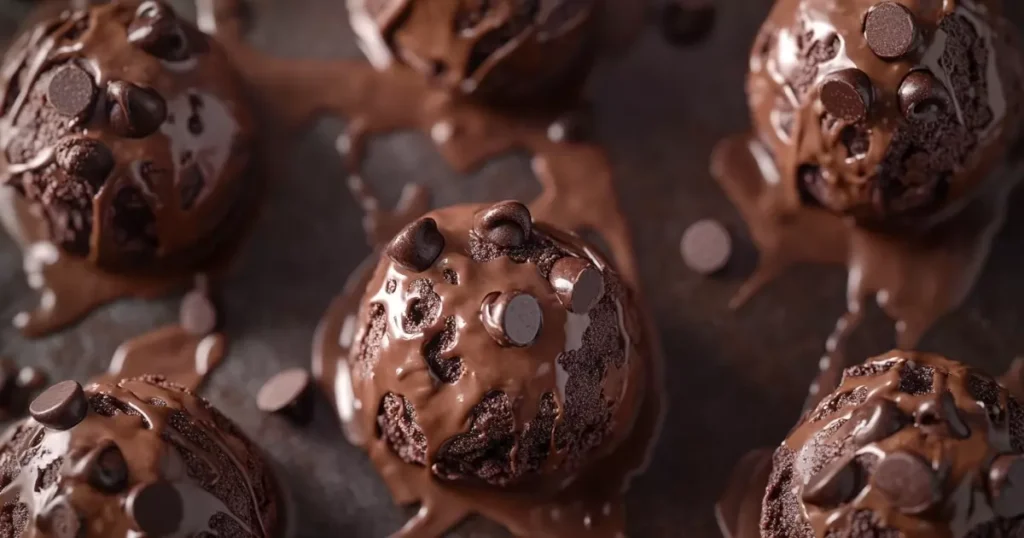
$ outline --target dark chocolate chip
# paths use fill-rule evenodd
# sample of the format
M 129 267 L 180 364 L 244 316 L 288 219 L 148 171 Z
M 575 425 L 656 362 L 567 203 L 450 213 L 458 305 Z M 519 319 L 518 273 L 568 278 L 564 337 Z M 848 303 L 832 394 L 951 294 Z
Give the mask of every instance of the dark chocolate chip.
M 902 82 L 899 89 L 899 107 L 908 121 L 933 121 L 954 111 L 952 98 L 945 86 L 928 71 L 922 70 L 916 70 L 907 75 Z
M 199 336 L 205 336 L 215 331 L 218 323 L 218 315 L 216 307 L 207 294 L 201 291 L 193 290 L 184 296 L 180 305 L 179 318 L 180 324 L 188 333 Z
M 660 18 L 660 25 L 662 34 L 666 41 L 676 46 L 685 46 L 694 44 L 699 42 L 709 35 L 714 26 L 716 11 L 715 7 L 710 1 L 694 0 L 670 0 L 663 6 Z
M 120 449 L 115 443 L 109 442 L 96 449 L 87 456 L 85 464 L 87 482 L 99 491 L 112 494 L 120 492 L 127 486 L 129 475 L 128 466 Z
M 395 263 L 409 270 L 419 273 L 428 270 L 438 258 L 444 249 L 445 243 L 444 237 L 437 227 L 436 221 L 431 218 L 422 218 L 405 227 L 387 246 L 386 253 Z
M 38 524 L 41 530 L 45 531 L 50 538 L 79 538 L 82 534 L 82 521 L 66 499 L 61 498 L 48 505 L 38 516 Z
M 33 400 L 29 407 L 30 414 L 40 423 L 49 428 L 59 430 L 69 430 L 85 419 L 88 409 L 88 404 L 83 390 L 80 384 L 74 381 L 64 381 L 50 387 Z
M 525 347 L 530 345 L 537 339 L 543 324 L 543 312 L 536 298 L 528 294 L 516 291 L 504 293 L 492 293 L 486 297 L 482 306 L 481 318 L 487 331 L 499 344 L 506 346 Z
M 172 9 L 162 2 L 154 1 L 146 1 L 141 4 L 136 12 L 135 18 L 128 27 L 128 41 L 156 57 L 168 61 L 182 61 L 188 59 L 190 55 L 189 40 L 180 22 Z
M 578 314 L 585 314 L 597 304 L 604 295 L 604 278 L 600 271 L 590 262 L 580 258 L 572 257 L 565 257 L 557 261 L 552 267 L 549 277 L 549 281 L 555 290 L 560 302 L 571 312 Z
M 873 476 L 873 486 L 883 494 L 897 508 L 906 514 L 920 514 L 932 507 L 939 498 L 939 485 L 937 476 L 923 459 L 907 452 L 896 452 L 885 457 L 878 465 Z
M 69 175 L 85 179 L 95 187 L 102 185 L 110 174 L 115 166 L 114 156 L 108 147 L 101 141 L 90 138 L 74 138 L 61 141 L 54 149 L 54 158 L 57 165 Z
M 834 508 L 852 499 L 858 490 L 858 474 L 852 459 L 843 459 L 832 462 L 810 478 L 803 488 L 802 495 L 802 500 L 816 506 L 826 508 Z
M 913 14 L 909 9 L 894 1 L 884 1 L 876 5 L 867 13 L 864 24 L 864 35 L 871 50 L 880 58 L 891 60 L 901 58 L 913 49 L 918 39 L 918 30 Z
M 970 428 L 962 417 L 951 394 L 947 391 L 935 396 L 924 400 L 915 411 L 915 419 L 919 427 L 927 430 L 936 429 L 942 434 L 946 434 L 952 437 L 962 439 L 970 437 Z
M 158 481 L 138 486 L 129 494 L 126 505 L 128 514 L 134 519 L 137 528 L 148 535 L 154 537 L 168 536 L 176 532 L 181 525 L 184 515 L 184 507 L 181 495 L 173 485 L 164 481 Z
M 871 80 L 862 70 L 851 68 L 833 72 L 826 76 L 819 87 L 819 99 L 826 110 L 833 116 L 851 122 L 856 122 L 866 118 L 872 105 L 873 93 Z
M 311 418 L 313 393 L 310 374 L 304 369 L 296 368 L 283 371 L 270 378 L 262 387 L 257 396 L 257 407 L 262 411 L 268 413 L 278 413 L 300 422 L 306 422 Z
M 107 92 L 110 103 L 108 116 L 111 128 L 119 135 L 128 138 L 143 138 L 157 131 L 167 116 L 166 102 L 155 90 L 141 87 L 125 81 L 113 81 L 107 85 Z
M 532 232 L 532 217 L 528 208 L 520 202 L 512 201 L 503 201 L 477 213 L 474 220 L 474 231 L 481 238 L 504 248 L 511 248 L 520 247 L 528 241 Z
M 717 272 L 725 267 L 731 256 L 732 241 L 728 231 L 720 222 L 706 218 L 693 224 L 684 232 L 681 242 L 681 253 L 685 264 L 694 271 L 703 275 L 709 275 Z
M 989 490 L 993 503 L 993 507 L 997 514 L 1003 517 L 1016 517 L 1020 515 L 1020 507 L 1024 505 L 1024 458 L 1019 454 L 1003 454 L 994 459 L 989 471 Z
M 91 76 L 83 69 L 74 65 L 67 65 L 58 69 L 51 79 L 47 91 L 47 98 L 56 111 L 62 115 L 70 117 L 80 116 L 90 109 L 94 101 L 96 93 L 96 85 Z
M 911 421 L 899 408 L 895 402 L 884 398 L 878 398 L 870 401 L 860 408 L 851 419 L 855 425 L 856 429 L 853 435 L 854 442 L 861 446 L 880 441 L 889 437 L 899 431 Z

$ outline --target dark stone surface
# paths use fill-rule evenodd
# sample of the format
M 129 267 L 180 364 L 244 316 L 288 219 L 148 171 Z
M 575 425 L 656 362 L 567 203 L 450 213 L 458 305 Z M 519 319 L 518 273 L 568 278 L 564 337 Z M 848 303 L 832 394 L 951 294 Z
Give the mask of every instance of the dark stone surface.
M 843 312 L 845 276 L 840 268 L 797 268 L 736 312 L 728 310 L 726 303 L 752 268 L 756 256 L 743 223 L 708 172 L 707 159 L 716 139 L 748 126 L 743 86 L 748 48 L 771 3 L 767 0 L 718 0 L 717 26 L 705 42 L 683 49 L 670 48 L 652 26 L 630 51 L 598 68 L 591 85 L 598 135 L 609 147 L 626 209 L 632 218 L 643 276 L 667 360 L 665 379 L 671 406 L 650 472 L 638 479 L 629 496 L 630 537 L 718 537 L 711 508 L 734 462 L 750 447 L 778 444 L 795 421 L 833 321 Z M 314 422 L 303 428 L 256 410 L 255 396 L 265 379 L 287 366 L 308 366 L 314 326 L 347 275 L 367 253 L 360 228 L 360 212 L 344 185 L 342 167 L 332 144 L 343 122 L 326 120 L 281 151 L 264 214 L 224 294 L 225 329 L 232 339 L 230 355 L 202 392 L 237 422 L 281 464 L 297 502 L 298 537 L 344 536 L 381 537 L 397 529 L 405 520 L 360 450 L 347 444 L 325 402 L 318 402 Z M 930 332 L 922 346 L 999 374 L 1024 347 L 1019 301 L 1023 297 L 1024 217 L 1012 211 L 1006 228 L 995 242 L 992 257 L 969 301 Z M 435 188 L 434 204 L 530 197 L 539 190 L 522 155 L 500 159 L 467 178 L 454 173 L 420 134 L 399 134 L 372 142 L 365 177 L 390 204 L 406 181 L 420 181 Z M 72 331 L 34 342 L 24 340 L 5 322 L 0 329 L 0 354 L 50 370 L 53 379 L 85 379 L 103 370 L 119 341 L 178 317 L 178 297 L 156 302 L 125 301 L 96 313 Z M 337 0 L 254 0 L 252 41 L 265 50 L 292 57 L 357 56 L 342 2 Z M 723 273 L 707 279 L 687 270 L 679 254 L 679 238 L 689 224 L 709 216 L 722 222 L 735 234 L 735 256 Z M 24 282 L 19 251 L 5 235 L 0 237 L 0 319 L 8 320 L 37 299 Z M 893 346 L 892 328 L 876 311 L 854 338 L 851 354 L 859 358 Z M 28 2 L 0 0 L 0 33 L 9 37 Z M 505 536 L 495 525 L 475 519 L 452 535 L 462 537 Z M 1009 1 L 1006 7 L 1016 21 L 1024 22 L 1024 3 Z

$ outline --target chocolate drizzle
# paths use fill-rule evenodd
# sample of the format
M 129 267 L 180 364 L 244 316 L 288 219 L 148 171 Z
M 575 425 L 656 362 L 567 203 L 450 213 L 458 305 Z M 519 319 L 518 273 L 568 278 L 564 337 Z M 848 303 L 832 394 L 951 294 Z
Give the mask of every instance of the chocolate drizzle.
M 874 300 L 895 322 L 898 347 L 912 349 L 936 319 L 957 307 L 972 287 L 1005 216 L 1008 195 L 1024 172 L 1019 162 L 1004 163 L 1008 148 L 1019 132 L 1022 62 L 1009 25 L 988 2 L 948 2 L 931 10 L 865 0 L 839 4 L 815 0 L 779 0 L 764 25 L 751 56 L 748 92 L 754 127 L 752 135 L 736 135 L 721 142 L 712 156 L 712 173 L 742 215 L 761 254 L 758 268 L 737 293 L 730 306 L 739 307 L 767 283 L 796 263 L 842 264 L 848 268 L 847 309 L 827 341 L 822 376 L 812 387 L 810 406 L 836 385 L 845 362 L 842 345 L 859 324 L 869 300 Z M 864 18 L 873 7 L 876 19 L 865 37 Z M 862 43 L 871 38 L 884 57 Z
M 73 323 L 98 306 L 124 296 L 152 297 L 185 287 L 196 272 L 217 272 L 230 260 L 251 219 L 261 189 L 253 175 L 243 175 L 253 126 L 240 87 L 221 49 L 158 2 L 123 0 L 67 11 L 41 22 L 25 33 L 7 53 L 0 76 L 0 102 L 4 103 L 0 125 L 0 181 L 7 186 L 0 195 L 0 212 L 4 225 L 24 248 L 29 284 L 43 294 L 38 309 L 20 314 L 15 322 L 28 336 L 41 336 Z M 128 38 L 128 28 L 137 17 L 149 17 L 148 6 L 160 6 L 161 24 L 147 35 L 154 39 L 170 26 L 189 34 L 188 57 L 161 58 Z
M 192 393 L 155 378 L 137 378 L 111 384 L 94 384 L 84 389 L 89 408 L 83 420 L 64 432 L 50 429 L 29 418 L 11 427 L 0 442 L 0 462 L 16 471 L 6 475 L 0 497 L 5 508 L 26 517 L 7 519 L 8 531 L 25 538 L 46 536 L 123 537 L 139 535 L 139 530 L 161 528 L 161 536 L 186 538 L 196 535 L 278 537 L 284 520 L 273 479 L 258 450 L 225 418 Z M 175 513 L 166 498 L 157 504 L 163 512 L 153 512 L 147 504 L 168 493 L 181 499 L 180 512 Z M 62 534 L 80 526 L 81 533 Z

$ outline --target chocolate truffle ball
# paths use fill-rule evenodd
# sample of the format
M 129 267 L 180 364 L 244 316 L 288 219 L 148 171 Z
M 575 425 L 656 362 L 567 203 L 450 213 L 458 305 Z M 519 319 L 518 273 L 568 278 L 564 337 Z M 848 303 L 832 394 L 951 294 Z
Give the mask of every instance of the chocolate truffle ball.
M 30 407 L 33 417 L 11 426 L 0 443 L 0 482 L 3 507 L 0 513 L 0 536 L 44 536 L 58 538 L 113 538 L 141 536 L 248 538 L 273 538 L 280 535 L 283 518 L 273 475 L 256 447 L 225 417 L 192 392 L 154 377 L 123 380 L 116 385 L 94 384 L 84 389 L 72 380 L 55 385 L 39 396 Z
M 933 354 L 894 352 L 846 370 L 840 386 L 807 415 L 774 454 L 774 467 L 763 504 L 761 531 L 763 538 L 865 538 L 869 537 L 916 538 L 947 536 L 998 538 L 1022 535 L 1024 522 L 1024 410 L 993 378 L 959 363 Z
M 161 2 L 124 0 L 68 11 L 39 23 L 20 36 L 4 57 L 0 81 L 0 182 L 15 190 L 44 221 L 45 234 L 66 253 L 85 258 L 106 270 L 140 272 L 193 268 L 217 249 L 238 224 L 231 217 L 253 187 L 243 173 L 250 147 L 251 119 L 230 64 L 217 44 Z M 8 227 L 25 216 L 6 214 L 3 220 Z
M 603 258 L 577 237 L 534 222 L 527 208 L 515 201 L 492 205 L 457 206 L 435 211 L 408 226 L 390 243 L 365 292 L 350 361 L 353 390 L 360 403 L 356 418 L 363 432 L 375 432 L 399 458 L 442 481 L 487 484 L 501 487 L 541 477 L 555 484 L 593 460 L 614 450 L 629 433 L 643 398 L 646 356 L 642 356 L 640 318 L 632 294 Z
M 947 2 L 898 2 L 887 0 L 778 0 L 763 27 L 753 49 L 747 90 L 756 135 L 772 154 L 785 187 L 798 190 L 804 201 L 868 223 L 920 221 L 969 196 L 1000 164 L 1019 131 L 1021 98 L 1021 58 L 1014 27 L 1001 16 L 1001 1 Z
M 551 92 L 578 85 L 589 65 L 592 53 L 597 9 L 601 3 L 591 0 L 348 0 L 353 27 L 360 38 L 361 46 L 373 64 L 383 69 L 397 60 L 455 93 L 478 96 L 487 100 L 509 102 L 551 97 Z

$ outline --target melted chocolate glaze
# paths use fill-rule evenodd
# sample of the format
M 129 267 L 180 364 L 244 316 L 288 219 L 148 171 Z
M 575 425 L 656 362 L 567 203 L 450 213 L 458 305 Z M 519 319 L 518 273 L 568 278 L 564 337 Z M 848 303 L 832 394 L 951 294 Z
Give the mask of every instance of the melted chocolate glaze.
M 218 272 L 228 263 L 247 229 L 262 189 L 258 176 L 241 174 L 248 160 L 252 124 L 239 84 L 219 46 L 158 3 L 122 0 L 48 16 L 24 33 L 5 58 L 2 84 L 5 106 L 0 122 L 0 179 L 10 187 L 2 189 L 2 223 L 24 248 L 29 283 L 43 294 L 38 309 L 18 315 L 16 323 L 28 336 L 41 336 L 73 323 L 98 306 L 124 296 L 154 297 L 187 286 L 196 272 Z M 91 107 L 70 118 L 53 111 L 41 95 L 61 67 L 83 69 L 87 79 L 68 78 L 85 92 L 91 79 L 95 93 Z M 70 93 L 57 100 L 66 112 L 78 94 Z M 90 175 L 96 183 L 82 183 L 81 175 Z M 61 185 L 84 186 L 68 190 Z
M 66 536 L 115 538 L 141 536 L 147 522 L 168 514 L 143 513 L 134 493 L 147 484 L 168 484 L 181 503 L 180 519 L 171 516 L 172 531 L 164 535 L 184 538 L 203 535 L 270 538 L 279 536 L 285 520 L 274 479 L 260 452 L 230 421 L 190 391 L 151 377 L 124 380 L 114 384 L 98 383 L 84 389 L 89 408 L 83 420 L 64 432 L 48 428 L 29 418 L 11 427 L 0 442 L 0 466 L 6 470 L 0 495 L 6 516 L 0 524 L 3 533 L 21 537 Z M 174 512 L 170 505 L 162 504 L 158 510 Z

